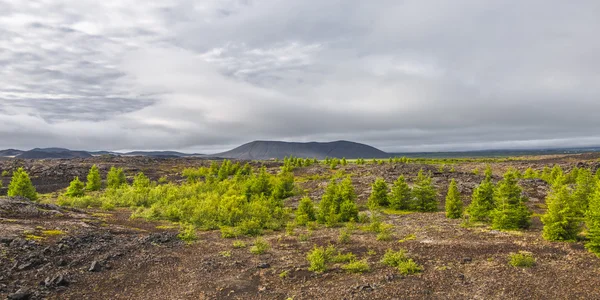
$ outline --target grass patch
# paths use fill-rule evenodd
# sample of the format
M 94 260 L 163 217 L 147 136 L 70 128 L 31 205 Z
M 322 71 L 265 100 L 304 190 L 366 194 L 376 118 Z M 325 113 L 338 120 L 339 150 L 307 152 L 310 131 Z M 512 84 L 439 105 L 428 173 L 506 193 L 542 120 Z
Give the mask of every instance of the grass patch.
M 415 212 L 413 211 L 397 210 L 390 208 L 385 208 L 381 211 L 385 214 L 392 215 L 407 215 L 412 214 Z
M 531 252 L 521 251 L 517 252 L 519 253 L 513 253 L 509 254 L 509 264 L 513 266 L 514 267 L 521 267 L 525 268 L 532 267 L 536 264 L 536 260 Z
M 384 255 L 381 261 L 384 265 L 394 267 L 398 270 L 401 275 L 407 275 L 414 274 L 422 272 L 423 268 L 419 265 L 412 259 L 408 258 L 404 250 L 395 251 L 388 249 Z
M 47 236 L 56 236 L 66 234 L 62 231 L 57 229 L 53 230 L 44 230 L 42 231 L 42 235 Z
M 247 246 L 245 242 L 240 240 L 235 240 L 234 242 L 233 240 L 232 246 L 237 249 L 244 248 L 248 247 Z
M 368 272 L 370 271 L 370 267 L 366 259 L 362 259 L 364 260 L 358 260 L 350 262 L 340 267 L 344 270 L 351 273 L 363 273 Z
M 399 243 L 402 243 L 413 240 L 416 240 L 416 235 L 414 234 L 410 234 L 406 236 L 402 239 L 398 240 Z
M 268 242 L 261 238 L 257 238 L 254 243 L 254 244 L 250 249 L 250 251 L 252 254 L 259 255 L 263 254 L 270 249 L 270 246 Z

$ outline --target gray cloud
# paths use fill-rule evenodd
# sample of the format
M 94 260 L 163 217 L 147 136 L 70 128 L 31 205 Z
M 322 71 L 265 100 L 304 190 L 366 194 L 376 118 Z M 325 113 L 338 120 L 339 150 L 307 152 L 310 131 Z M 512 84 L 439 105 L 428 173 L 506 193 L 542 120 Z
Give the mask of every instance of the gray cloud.
M 0 0 L 0 147 L 31 148 L 41 146 L 60 146 L 82 149 L 169 149 L 211 152 L 256 139 L 279 139 L 300 141 L 345 139 L 368 143 L 390 151 L 414 151 L 528 147 L 600 145 L 599 125 L 600 91 L 599 23 L 600 5 L 597 1 L 566 2 L 533 0 L 510 3 L 506 1 L 370 1 L 249 1 L 166 1 L 32 1 Z

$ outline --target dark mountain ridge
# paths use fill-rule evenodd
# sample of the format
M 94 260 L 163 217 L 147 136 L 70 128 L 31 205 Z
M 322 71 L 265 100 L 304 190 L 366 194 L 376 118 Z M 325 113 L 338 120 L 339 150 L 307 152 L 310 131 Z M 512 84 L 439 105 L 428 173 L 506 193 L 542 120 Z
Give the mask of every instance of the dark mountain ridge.
M 363 158 L 386 158 L 391 155 L 371 146 L 359 143 L 347 141 L 321 142 L 309 142 L 305 143 L 297 142 L 267 141 L 255 141 L 240 146 L 228 151 L 211 155 L 213 157 L 252 160 L 281 159 L 287 156 L 293 156 L 305 158 L 311 158 L 324 159 L 325 157 L 340 158 L 344 157 L 348 159 Z

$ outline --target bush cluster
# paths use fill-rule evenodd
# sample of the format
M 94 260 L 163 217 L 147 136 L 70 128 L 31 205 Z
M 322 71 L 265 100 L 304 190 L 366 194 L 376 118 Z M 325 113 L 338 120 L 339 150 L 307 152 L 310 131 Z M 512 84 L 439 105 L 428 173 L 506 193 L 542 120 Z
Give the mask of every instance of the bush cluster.
M 420 170 L 412 188 L 408 186 L 403 176 L 400 176 L 394 183 L 390 192 L 387 185 L 383 179 L 378 179 L 373 183 L 371 195 L 369 199 L 369 207 L 372 209 L 379 207 L 389 207 L 401 210 L 412 210 L 424 212 L 436 211 L 438 207 L 437 192 L 433 184 L 430 176 L 424 174 L 423 170 Z

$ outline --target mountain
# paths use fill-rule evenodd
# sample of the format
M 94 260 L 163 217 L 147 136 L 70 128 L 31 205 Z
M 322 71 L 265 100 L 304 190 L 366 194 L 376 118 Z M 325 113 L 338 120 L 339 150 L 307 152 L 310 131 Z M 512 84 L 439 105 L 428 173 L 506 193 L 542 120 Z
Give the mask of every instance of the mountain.
M 6 149 L 4 150 L 0 150 L 0 157 L 13 157 L 18 155 L 24 152 L 25 151 L 13 149 Z
M 353 142 L 346 141 L 324 142 L 326 143 L 314 142 L 303 143 L 295 142 L 267 141 L 255 141 L 240 146 L 232 150 L 211 155 L 213 157 L 253 160 L 263 160 L 276 158 L 281 159 L 287 156 L 292 156 L 306 158 L 315 158 L 322 159 L 326 157 L 332 157 L 352 159 L 359 158 L 386 158 L 391 156 L 389 154 L 378 149 L 367 145 Z
M 80 158 L 93 157 L 90 153 L 83 151 L 73 151 L 68 149 L 60 148 L 36 148 L 31 150 L 22 152 L 21 154 L 15 156 L 16 158 L 27 159 L 36 159 L 65 158 Z
M 128 156 L 142 156 L 161 157 L 181 157 L 196 156 L 200 156 L 203 154 L 190 154 L 173 151 L 132 151 L 134 152 L 129 152 L 121 154 L 121 155 Z

